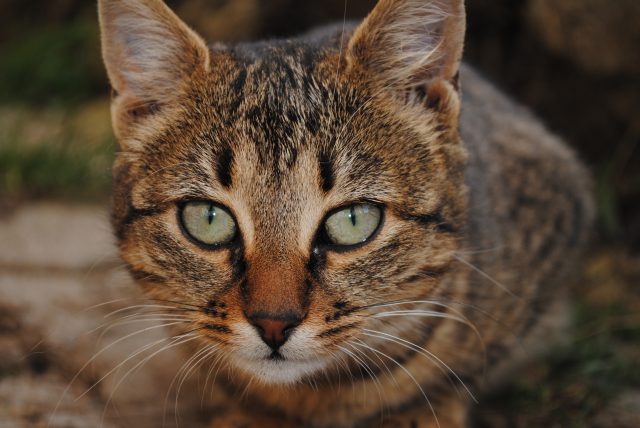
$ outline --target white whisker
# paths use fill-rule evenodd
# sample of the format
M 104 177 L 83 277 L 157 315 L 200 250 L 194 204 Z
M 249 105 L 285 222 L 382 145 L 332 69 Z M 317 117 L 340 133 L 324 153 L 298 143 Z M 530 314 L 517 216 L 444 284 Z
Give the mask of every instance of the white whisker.
M 368 345 L 364 344 L 359 344 L 359 346 L 362 346 L 388 359 L 398 366 L 402 370 L 404 371 L 407 376 L 411 379 L 419 390 L 421 394 L 426 401 L 428 406 L 433 414 L 437 427 L 441 428 L 440 424 L 438 419 L 434 408 L 431 402 L 422 387 L 410 371 L 407 369 L 400 363 L 396 360 L 390 356 Z
M 513 293 L 510 289 L 475 265 L 469 262 L 457 254 L 453 254 L 454 259 L 455 258 L 463 264 L 473 270 L 480 275 L 495 285 L 515 299 L 522 300 L 522 298 Z
M 391 334 L 368 329 L 363 329 L 365 336 L 375 337 L 398 344 L 408 349 L 415 351 L 424 356 L 429 360 L 433 362 L 435 360 L 439 364 L 436 364 L 440 369 L 444 368 L 455 377 L 457 381 L 461 384 L 472 399 L 478 404 L 478 401 L 467 386 L 453 369 L 433 353 L 407 340 Z M 442 367 L 437 365 L 440 364 Z
M 171 337 L 173 338 L 166 338 L 163 340 L 172 340 L 172 343 L 169 343 L 145 358 L 136 364 L 123 375 L 112 390 L 104 408 L 102 419 L 103 421 L 106 414 L 107 409 L 112 400 L 115 393 L 120 386 L 129 375 L 152 359 L 157 355 L 167 350 L 194 340 L 198 338 L 198 335 L 191 332 L 182 335 Z M 115 368 L 112 371 L 120 367 L 134 356 L 131 356 L 121 363 Z

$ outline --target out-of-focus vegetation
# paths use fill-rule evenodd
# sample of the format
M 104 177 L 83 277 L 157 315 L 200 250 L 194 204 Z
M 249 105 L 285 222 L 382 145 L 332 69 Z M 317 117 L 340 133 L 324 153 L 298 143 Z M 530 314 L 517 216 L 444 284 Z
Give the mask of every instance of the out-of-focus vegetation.
M 41 1 L 25 2 L 10 0 L 0 5 L 0 110 L 0 194 L 3 203 L 28 198 L 62 198 L 68 200 L 105 200 L 109 193 L 110 171 L 115 145 L 110 129 L 107 94 L 108 84 L 100 56 L 99 32 L 92 2 L 57 1 L 47 2 Z
M 13 38 L 2 45 L 2 60 L 0 64 L 0 102 L 5 103 L 60 105 L 65 106 L 77 104 L 105 91 L 107 87 L 100 57 L 98 35 L 94 22 L 87 20 L 77 20 L 64 25 L 48 27 Z
M 524 370 L 519 371 L 522 375 L 513 382 L 486 398 L 480 411 L 487 428 L 556 426 L 567 427 L 636 427 L 640 421 L 640 291 L 637 286 L 640 282 L 640 258 L 630 256 L 623 251 L 610 249 L 596 252 L 589 260 L 587 268 L 582 278 L 573 288 L 573 295 L 576 302 L 570 334 L 563 344 L 555 348 L 546 359 L 533 362 Z
M 37 108 L 14 105 L 0 108 L 0 187 L 5 195 L 10 198 L 38 197 L 83 200 L 102 200 L 108 194 L 110 179 L 110 167 L 115 147 L 108 120 L 108 101 L 103 99 L 78 106 L 64 108 Z

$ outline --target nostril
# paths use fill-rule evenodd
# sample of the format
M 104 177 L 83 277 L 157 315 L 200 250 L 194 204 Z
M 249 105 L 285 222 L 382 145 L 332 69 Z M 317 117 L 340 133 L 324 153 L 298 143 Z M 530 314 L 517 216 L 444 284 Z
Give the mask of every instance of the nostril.
M 265 314 L 259 314 L 247 317 L 251 323 L 256 329 L 260 335 L 263 341 L 275 351 L 281 347 L 287 340 L 295 328 L 300 324 L 301 320 L 299 317 L 285 316 L 272 316 Z

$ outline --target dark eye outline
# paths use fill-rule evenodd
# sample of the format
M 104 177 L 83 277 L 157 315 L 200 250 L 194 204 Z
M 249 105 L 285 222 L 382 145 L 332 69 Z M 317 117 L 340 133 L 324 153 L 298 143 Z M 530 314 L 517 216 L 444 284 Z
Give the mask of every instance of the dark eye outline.
M 177 203 L 177 222 L 182 233 L 190 242 L 202 249 L 210 251 L 220 250 L 232 248 L 240 246 L 242 242 L 240 228 L 233 211 L 223 204 L 214 201 L 203 199 L 191 199 L 189 200 L 184 200 Z M 217 244 L 207 244 L 199 240 L 192 235 L 185 226 L 183 217 L 185 206 L 193 203 L 203 203 L 215 206 L 227 212 L 235 223 L 235 234 L 230 240 Z
M 371 201 L 365 200 L 363 201 L 356 201 L 342 205 L 329 211 L 322 219 L 314 240 L 314 247 L 319 247 L 328 250 L 340 253 L 356 250 L 368 244 L 376 238 L 385 223 L 385 205 Z M 366 240 L 352 245 L 337 244 L 332 242 L 326 230 L 326 221 L 334 214 L 357 205 L 368 205 L 376 207 L 380 210 L 380 219 L 376 228 Z

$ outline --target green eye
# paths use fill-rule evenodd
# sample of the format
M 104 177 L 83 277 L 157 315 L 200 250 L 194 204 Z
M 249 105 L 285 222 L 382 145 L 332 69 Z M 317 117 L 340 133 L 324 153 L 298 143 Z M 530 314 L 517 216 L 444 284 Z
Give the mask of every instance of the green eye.
M 374 233 L 377 229 L 381 221 L 382 215 L 381 209 L 375 206 L 367 204 L 360 204 L 347 207 L 334 213 L 328 217 L 324 225 L 327 237 L 332 244 L 346 246 L 353 246 L 367 241 Z
M 232 216 L 225 208 L 210 202 L 202 202 L 189 202 L 182 206 L 179 217 L 183 229 L 189 237 L 199 243 L 211 246 L 217 246 L 226 244 L 230 242 L 235 238 L 237 231 L 237 227 L 235 221 Z

